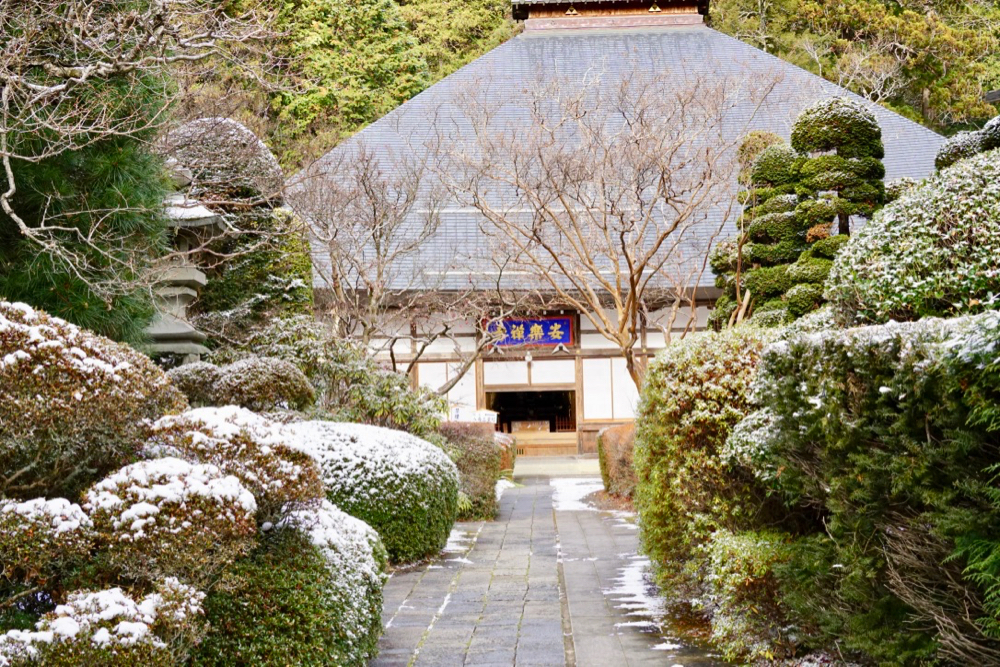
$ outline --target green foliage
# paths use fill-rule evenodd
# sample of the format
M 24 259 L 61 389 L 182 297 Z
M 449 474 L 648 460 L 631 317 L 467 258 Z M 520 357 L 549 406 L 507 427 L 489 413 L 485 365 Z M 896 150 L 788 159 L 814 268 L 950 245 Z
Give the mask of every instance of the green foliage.
M 779 0 L 763 3 L 752 0 L 712 0 L 710 18 L 713 27 L 845 86 L 868 99 L 939 130 L 990 117 L 997 112 L 982 99 L 982 90 L 1000 87 L 1000 8 L 989 2 L 955 2 L 947 0 L 885 2 L 881 0 Z
M 185 408 L 183 396 L 171 386 L 169 378 L 146 357 L 129 348 L 21 304 L 0 303 L 0 495 L 12 498 L 61 497 L 76 499 L 84 488 L 126 463 L 137 460 L 148 421 Z
M 407 377 L 383 368 L 360 349 L 338 338 L 323 324 L 308 316 L 298 316 L 273 320 L 247 333 L 242 342 L 223 347 L 213 352 L 212 360 L 223 363 L 256 355 L 280 358 L 292 362 L 305 374 L 317 392 L 316 412 L 325 418 L 366 423 L 404 430 L 422 437 L 435 433 L 446 410 L 445 400 L 424 388 L 412 389 Z
M 150 151 L 144 137 L 105 139 L 83 148 L 31 163 L 14 161 L 18 189 L 11 205 L 28 226 L 55 225 L 73 230 L 55 234 L 55 241 L 60 251 L 77 257 L 71 264 L 23 237 L 13 220 L 0 210 L 0 298 L 26 302 L 83 327 L 118 340 L 143 342 L 145 329 L 155 312 L 149 289 L 142 285 L 145 272 L 164 247 L 166 227 L 161 205 L 167 192 L 161 160 Z M 151 111 L 142 107 L 130 110 L 141 114 Z M 95 239 L 92 246 L 84 240 L 89 237 Z M 45 148 L 39 141 L 38 152 Z
M 774 144 L 763 150 L 753 164 L 750 176 L 751 183 L 758 187 L 774 187 L 792 184 L 798 180 L 802 162 L 801 157 L 794 148 L 782 142 L 781 144 Z M 762 201 L 770 197 L 761 197 Z
M 212 627 L 193 658 L 194 665 L 224 665 L 235 664 L 361 666 L 376 655 L 381 626 L 382 576 L 386 563 L 384 551 L 376 540 L 367 549 L 346 539 L 341 545 L 321 548 L 299 529 L 281 528 L 266 536 L 252 556 L 237 563 L 225 572 L 217 588 L 205 601 L 206 615 Z M 360 554 L 351 553 L 360 546 Z
M 242 233 L 226 236 L 211 244 L 211 251 L 232 258 L 224 262 L 212 272 L 192 311 L 199 324 L 204 324 L 210 330 L 248 326 L 267 318 L 312 313 L 311 265 L 308 242 L 301 222 L 286 209 L 263 209 L 251 214 L 243 213 L 235 223 Z
M 786 500 L 789 515 L 802 518 L 788 561 L 774 568 L 793 621 L 820 643 L 836 641 L 842 648 L 857 651 L 882 664 L 912 664 L 937 658 L 947 662 L 989 664 L 1000 655 L 1000 642 L 995 632 L 1000 614 L 995 595 L 1000 578 L 994 555 L 1000 548 L 1000 508 L 996 503 L 996 453 L 1000 444 L 997 426 L 998 314 L 989 312 L 978 316 L 791 336 L 784 344 L 767 349 L 755 387 L 755 402 L 768 414 L 766 428 L 749 429 L 751 445 L 736 448 L 755 452 L 755 468 Z
M 854 235 L 836 258 L 827 285 L 827 292 L 835 308 L 838 321 L 845 323 L 872 323 L 975 312 L 994 307 L 992 299 L 1000 292 L 1000 278 L 996 270 L 996 259 L 1000 254 L 1000 149 L 965 160 L 934 175 L 879 212 L 864 228 Z
M 783 264 L 778 266 L 754 268 L 746 271 L 746 286 L 757 298 L 764 299 L 779 296 L 788 290 L 793 284 L 788 276 L 788 265 Z
M 935 159 L 935 165 L 939 170 L 944 169 L 963 159 L 968 158 L 986 151 L 1000 148 L 1000 115 L 987 122 L 983 129 L 978 131 L 966 131 L 960 132 L 949 138 L 939 149 Z
M 219 376 L 212 388 L 216 405 L 237 405 L 256 411 L 290 410 L 297 411 L 305 410 L 315 402 L 316 392 L 303 372 L 291 362 L 280 358 L 256 357 L 246 357 L 220 369 Z
M 297 0 L 280 4 L 279 29 L 287 33 L 282 45 L 294 64 L 291 74 L 298 89 L 279 93 L 274 102 L 282 128 L 282 141 L 276 145 L 287 165 L 314 156 L 309 144 L 318 140 L 328 147 L 425 89 L 431 82 L 429 69 L 419 44 L 401 14 L 399 6 L 391 0 Z
M 496 485 L 501 476 L 502 452 L 494 436 L 494 428 L 492 424 L 482 424 L 455 422 L 446 422 L 441 424 L 438 432 L 446 439 L 445 448 L 458 468 L 460 479 L 460 493 L 467 498 L 467 507 L 459 507 L 458 521 L 480 520 L 492 520 L 497 513 Z
M 711 619 L 712 639 L 720 645 L 727 660 L 752 662 L 762 660 L 772 661 L 778 658 L 793 655 L 795 648 L 794 629 L 788 625 L 787 614 L 774 569 L 789 560 L 788 535 L 771 531 L 748 531 L 735 533 L 721 528 L 712 535 L 705 549 L 707 557 L 707 602 L 714 607 Z
M 740 327 L 685 339 L 669 346 L 651 363 L 644 382 L 636 425 L 634 463 L 637 482 L 634 499 L 641 518 L 642 545 L 658 569 L 658 577 L 670 596 L 685 598 L 703 591 L 703 547 L 714 531 L 723 528 L 737 529 L 746 518 L 740 515 L 758 494 L 756 480 L 739 469 L 728 465 L 719 452 L 731 429 L 747 414 L 749 385 L 769 333 L 752 328 Z
M 785 143 L 783 138 L 772 132 L 754 130 L 748 133 L 738 148 L 737 158 L 740 169 L 739 179 L 741 183 L 749 184 L 751 180 L 751 170 L 763 151 L 771 146 Z
M 832 266 L 832 261 L 821 257 L 814 257 L 815 246 L 822 242 L 817 242 L 810 251 L 804 252 L 795 263 L 788 266 L 787 273 L 788 277 L 796 283 L 824 283 Z
M 328 500 L 351 515 L 367 523 L 378 532 L 393 563 L 407 563 L 438 553 L 445 545 L 457 515 L 459 473 L 455 464 L 441 448 L 407 433 L 373 426 L 322 421 L 290 423 L 281 433 L 291 447 L 310 454 L 319 464 Z
M 803 283 L 792 286 L 786 293 L 784 299 L 786 303 L 788 311 L 793 318 L 797 318 L 815 309 L 822 303 L 823 297 L 823 289 L 822 285 L 807 283 Z
M 810 106 L 798 116 L 791 135 L 791 146 L 800 153 L 807 153 L 836 151 L 836 156 L 844 160 L 855 158 L 884 158 L 884 149 L 881 139 L 881 130 L 874 116 L 865 106 L 848 98 L 840 97 L 822 101 Z M 822 156 L 829 159 L 835 156 Z
M 851 237 L 847 235 L 835 235 L 816 241 L 810 248 L 812 255 L 817 258 L 832 259 L 836 257 L 842 247 L 848 243 Z

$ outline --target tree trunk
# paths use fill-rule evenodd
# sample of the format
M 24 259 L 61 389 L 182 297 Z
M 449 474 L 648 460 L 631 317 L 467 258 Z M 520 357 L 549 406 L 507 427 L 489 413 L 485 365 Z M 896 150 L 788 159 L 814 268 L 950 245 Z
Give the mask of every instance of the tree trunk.
M 843 213 L 838 214 L 839 226 L 839 234 L 848 235 L 850 234 L 850 215 Z

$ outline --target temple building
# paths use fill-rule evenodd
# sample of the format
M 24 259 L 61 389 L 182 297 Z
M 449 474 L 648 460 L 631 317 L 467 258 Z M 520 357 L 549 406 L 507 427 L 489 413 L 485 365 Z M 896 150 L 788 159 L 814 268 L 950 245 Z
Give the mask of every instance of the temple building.
M 362 156 L 380 156 L 382 170 L 401 172 L 420 164 L 427 170 L 406 195 L 420 201 L 405 208 L 406 221 L 396 232 L 414 243 L 406 253 L 400 252 L 383 288 L 393 294 L 387 303 L 416 303 L 413 294 L 438 295 L 441 312 L 407 320 L 407 311 L 401 308 L 395 334 L 385 327 L 368 341 L 386 358 L 404 366 L 419 354 L 413 369 L 414 382 L 436 388 L 454 382 L 446 394 L 457 415 L 487 410 L 497 413 L 497 429 L 514 433 L 524 454 L 569 454 L 595 451 L 599 429 L 634 419 L 639 394 L 618 347 L 573 302 L 537 299 L 484 328 L 501 334 L 489 345 L 477 346 L 484 336 L 483 314 L 456 321 L 461 301 L 494 291 L 511 294 L 548 291 L 536 273 L 505 259 L 518 253 L 484 216 L 483 199 L 494 199 L 491 210 L 501 210 L 524 192 L 498 188 L 465 197 L 455 193 L 463 181 L 480 188 L 481 181 L 443 167 L 427 167 L 432 154 L 448 153 L 453 159 L 481 160 L 484 142 L 537 138 L 536 126 L 596 80 L 602 93 L 587 98 L 599 105 L 615 104 L 614 87 L 657 74 L 726 98 L 726 111 L 707 134 L 691 142 L 725 141 L 734 146 L 749 130 L 766 130 L 788 138 L 797 114 L 817 100 L 847 96 L 872 110 L 883 132 L 886 178 L 922 178 L 933 172 L 935 154 L 944 139 L 932 131 L 817 76 L 715 30 L 706 25 L 710 2 L 513 0 L 513 17 L 523 23 L 523 32 L 434 85 L 335 148 L 293 185 L 292 205 L 307 219 L 322 217 L 323 198 L 335 190 L 342 173 Z M 668 285 L 642 316 L 636 350 L 646 359 L 664 347 L 668 337 L 703 329 L 718 292 L 711 269 L 688 271 L 691 308 L 671 309 Z M 344 259 L 331 249 L 341 238 L 332 233 L 312 238 L 315 291 L 319 307 L 347 291 L 375 289 L 341 268 Z M 737 214 L 711 203 L 692 217 L 683 244 L 683 264 L 702 268 L 713 244 L 735 235 Z M 344 201 L 331 196 L 329 206 L 349 229 Z M 435 338 L 435 327 L 447 327 L 448 336 Z M 737 189 L 735 172 L 731 177 L 731 200 Z M 555 100 L 529 107 L 531 99 Z M 532 98 L 529 90 L 544 91 L 544 96 Z M 751 93 L 749 81 L 766 95 Z M 355 271 L 366 270 L 355 260 Z M 703 103 L 697 113 L 708 114 Z

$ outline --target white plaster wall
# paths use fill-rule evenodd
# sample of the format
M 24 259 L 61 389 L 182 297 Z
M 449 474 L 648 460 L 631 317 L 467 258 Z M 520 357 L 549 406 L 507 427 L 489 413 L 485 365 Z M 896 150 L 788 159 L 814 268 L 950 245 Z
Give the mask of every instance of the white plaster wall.
M 532 363 L 531 376 L 532 385 L 559 384 L 571 384 L 576 382 L 576 365 L 574 359 L 562 359 L 560 360 L 537 360 Z
M 584 419 L 591 420 L 613 419 L 612 373 L 610 359 L 584 359 L 582 363 L 583 367 L 583 405 Z
M 613 399 L 612 397 L 614 419 L 631 419 L 635 417 L 635 412 L 638 405 L 639 396 L 638 391 L 628 372 L 624 357 L 611 359 L 612 371 Z
M 528 374 L 527 363 L 522 360 L 517 361 L 488 361 L 484 363 L 484 385 L 490 385 L 528 384 Z

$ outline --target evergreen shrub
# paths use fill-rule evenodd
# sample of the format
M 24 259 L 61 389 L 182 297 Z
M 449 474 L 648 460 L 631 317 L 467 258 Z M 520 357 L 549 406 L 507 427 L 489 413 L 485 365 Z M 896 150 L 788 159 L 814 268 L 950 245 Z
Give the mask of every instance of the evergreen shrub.
M 281 410 L 304 410 L 315 402 L 316 392 L 304 373 L 291 362 L 280 358 L 262 357 L 246 357 L 221 368 L 213 389 L 215 403 L 219 405 L 237 405 L 252 410 L 262 412 Z
M 438 553 L 444 547 L 457 516 L 459 481 L 458 469 L 442 449 L 426 441 L 406 433 L 369 425 L 318 421 L 308 421 L 288 425 L 280 432 L 288 445 L 312 456 L 319 464 L 328 499 L 339 508 L 371 525 L 382 539 L 392 563 L 405 563 Z
M 137 460 L 149 420 L 184 409 L 185 399 L 171 384 L 169 378 L 146 357 L 130 348 L 23 305 L 0 302 L 0 497 L 28 499 L 40 497 L 77 499 L 83 489 L 125 464 Z
M 166 371 L 174 386 L 186 396 L 189 404 L 193 407 L 199 407 L 215 405 L 217 401 L 214 389 L 215 384 L 222 375 L 220 368 L 214 364 L 199 361 L 175 367 Z
M 325 495 L 318 467 L 311 457 L 282 443 L 277 430 L 279 426 L 243 408 L 229 406 L 220 408 L 201 408 L 162 418 L 153 425 L 153 434 L 145 447 L 148 454 L 176 456 L 193 463 L 215 465 L 223 474 L 235 476 L 253 495 L 257 506 L 257 519 L 260 524 L 276 522 L 282 514 L 297 506 L 304 505 Z
M 446 449 L 457 467 L 460 479 L 460 491 L 470 499 L 471 505 L 468 509 L 459 512 L 458 519 L 463 521 L 484 519 L 489 520 L 494 518 L 498 508 L 496 494 L 496 485 L 501 476 L 502 456 L 502 448 L 496 440 L 494 425 L 488 424 L 457 422 L 446 422 L 441 424 L 439 432 L 446 440 Z
M 1000 570 L 994 554 L 1000 553 L 1000 495 L 996 464 L 1000 443 L 1000 347 L 1000 315 L 992 312 L 950 320 L 926 319 L 918 322 L 789 335 L 787 340 L 767 348 L 754 388 L 754 403 L 764 410 L 735 431 L 726 447 L 742 456 L 788 505 L 788 515 L 800 518 L 786 561 L 773 565 L 782 599 L 796 628 L 817 645 L 836 642 L 841 649 L 880 664 L 915 664 L 934 660 L 959 664 L 996 664 L 1000 658 Z
M 309 315 L 271 320 L 266 326 L 252 331 L 241 344 L 221 348 L 213 352 L 212 361 L 224 364 L 255 355 L 284 359 L 296 365 L 307 377 L 317 392 L 316 413 L 335 420 L 359 422 L 404 430 L 420 437 L 430 437 L 435 433 L 446 410 L 446 401 L 425 388 L 412 389 L 406 376 L 383 368 L 359 348 L 336 337 L 330 329 Z
M 1000 115 L 986 123 L 980 131 L 966 131 L 960 132 L 949 138 L 941 145 L 935 159 L 935 165 L 939 170 L 947 168 L 960 161 L 983 152 L 1000 148 Z
M 1000 185 L 1000 149 L 962 161 L 932 176 L 883 209 L 845 245 L 834 262 L 826 288 L 839 322 L 846 324 L 874 323 L 976 312 L 991 307 L 991 302 L 1000 292 Z
M 265 536 L 251 557 L 238 561 L 224 572 L 217 587 L 205 600 L 206 617 L 212 626 L 193 659 L 196 665 L 264 664 L 271 665 L 305 664 L 350 667 L 364 665 L 377 654 L 377 644 L 381 629 L 382 589 L 385 580 L 386 554 L 374 529 L 324 501 L 319 507 L 295 510 Z
M 134 665 L 165 667 L 186 663 L 191 650 L 204 633 L 203 593 L 172 578 L 168 578 L 156 583 L 153 591 L 138 601 L 119 588 L 71 593 L 64 603 L 42 617 L 34 630 L 12 630 L 0 636 L 0 665 L 41 664 L 62 667 L 97 665 L 112 667 L 130 667 Z
M 167 457 L 140 462 L 125 467 L 91 487 L 83 496 L 82 507 L 90 516 L 97 539 L 99 553 L 98 560 L 111 574 L 131 580 L 150 581 L 174 575 L 186 583 L 202 586 L 210 582 L 221 569 L 250 550 L 256 533 L 256 503 L 253 496 L 235 476 L 225 474 L 215 465 L 193 464 L 178 458 Z
M 669 598 L 688 599 L 701 596 L 704 592 L 705 546 L 715 531 L 724 528 L 739 529 L 746 508 L 759 503 L 762 491 L 753 475 L 723 459 L 720 450 L 733 427 L 750 411 L 748 394 L 750 382 L 765 344 L 774 335 L 765 330 L 749 327 L 739 327 L 687 338 L 670 345 L 651 363 L 644 382 L 636 428 L 634 461 L 636 477 L 635 501 L 640 517 L 642 545 L 658 570 L 658 578 Z
M 606 492 L 611 494 L 631 499 L 634 493 L 636 484 L 636 477 L 634 465 L 635 424 L 626 424 L 602 429 L 598 435 L 597 442 L 602 478 Z

